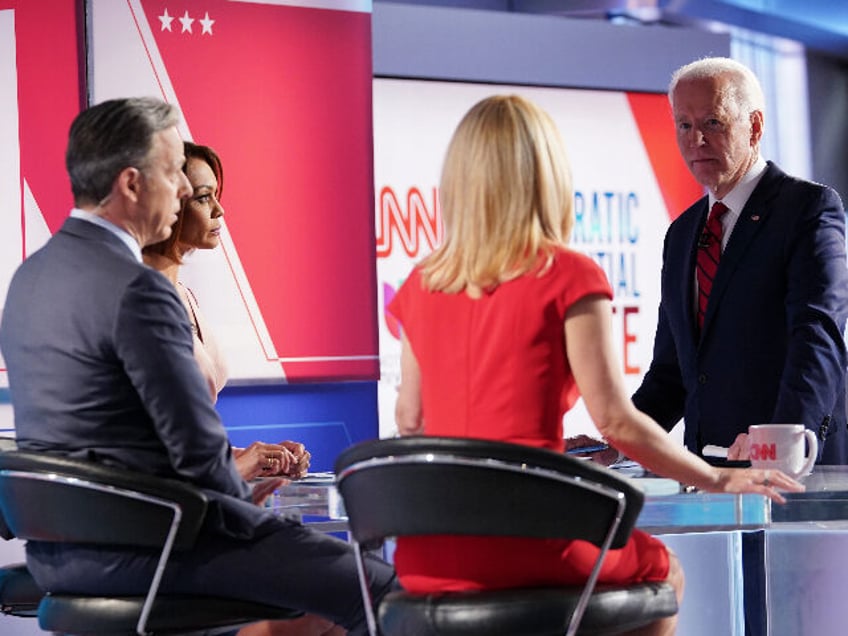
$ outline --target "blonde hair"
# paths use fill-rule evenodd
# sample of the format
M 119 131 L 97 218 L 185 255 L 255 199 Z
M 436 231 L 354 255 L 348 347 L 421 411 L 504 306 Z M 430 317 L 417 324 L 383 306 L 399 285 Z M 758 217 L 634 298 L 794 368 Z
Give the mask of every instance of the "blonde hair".
M 574 222 L 572 185 L 569 165 L 559 132 L 550 116 L 540 108 L 521 96 L 491 96 L 476 104 L 461 120 L 449 144 L 443 166 L 440 188 L 440 207 L 445 230 L 443 243 L 421 263 L 423 283 L 430 290 L 454 293 L 465 290 L 471 297 L 479 297 L 481 293 L 542 266 L 541 272 L 549 265 L 557 248 L 566 244 Z

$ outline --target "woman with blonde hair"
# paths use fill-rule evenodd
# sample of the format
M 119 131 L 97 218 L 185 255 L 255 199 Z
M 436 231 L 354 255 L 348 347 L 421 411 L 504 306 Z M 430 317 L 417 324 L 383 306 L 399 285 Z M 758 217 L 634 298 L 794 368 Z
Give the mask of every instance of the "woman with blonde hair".
M 778 489 L 797 491 L 803 486 L 777 470 L 714 468 L 672 441 L 660 426 L 634 408 L 627 394 L 611 339 L 611 289 L 603 272 L 592 260 L 566 246 L 573 223 L 573 190 L 567 158 L 556 126 L 546 112 L 520 96 L 492 96 L 474 105 L 458 125 L 446 153 L 439 198 L 445 230 L 444 242 L 411 273 L 388 308 L 402 323 L 401 379 L 396 410 L 399 433 L 484 438 L 564 451 L 562 418 L 570 403 L 568 396 L 576 384 L 599 431 L 616 448 L 654 472 L 707 491 L 760 493 L 783 502 Z M 480 537 L 419 537 L 399 539 L 394 561 L 401 584 L 411 592 L 567 585 L 586 581 L 598 551 L 586 542 Z M 682 599 L 683 572 L 675 556 L 657 539 L 637 529 L 625 547 L 608 553 L 598 582 L 669 581 Z M 677 618 L 671 616 L 634 633 L 674 634 Z

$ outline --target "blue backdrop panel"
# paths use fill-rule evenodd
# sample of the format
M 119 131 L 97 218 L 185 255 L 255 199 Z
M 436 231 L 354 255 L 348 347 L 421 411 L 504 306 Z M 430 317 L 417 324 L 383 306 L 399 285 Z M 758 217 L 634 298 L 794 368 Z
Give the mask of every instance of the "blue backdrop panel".
M 219 395 L 217 407 L 234 446 L 246 446 L 254 441 L 275 442 L 283 439 L 303 442 L 312 454 L 311 471 L 330 471 L 335 458 L 344 448 L 358 441 L 376 438 L 378 429 L 376 409 L 377 393 L 377 382 L 347 382 L 312 384 L 234 386 L 225 388 Z

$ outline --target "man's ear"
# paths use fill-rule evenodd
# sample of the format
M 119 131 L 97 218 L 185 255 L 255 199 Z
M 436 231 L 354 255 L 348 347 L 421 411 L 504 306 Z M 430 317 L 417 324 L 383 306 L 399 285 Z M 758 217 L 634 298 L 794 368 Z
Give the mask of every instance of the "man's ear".
M 115 182 L 116 188 L 121 195 L 135 202 L 138 200 L 141 191 L 143 178 L 141 173 L 136 167 L 126 167 L 118 175 Z
M 764 119 L 763 113 L 759 110 L 755 110 L 750 114 L 751 128 L 751 146 L 757 146 L 761 139 L 763 133 Z

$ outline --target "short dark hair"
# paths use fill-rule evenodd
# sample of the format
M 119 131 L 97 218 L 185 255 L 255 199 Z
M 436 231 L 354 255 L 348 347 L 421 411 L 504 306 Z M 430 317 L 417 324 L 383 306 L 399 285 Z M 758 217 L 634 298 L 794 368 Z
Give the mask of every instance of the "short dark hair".
M 179 246 L 186 208 L 192 195 L 182 200 L 178 219 L 171 228 L 171 234 L 167 239 L 143 248 L 143 253 L 153 253 L 165 256 L 177 263 L 182 263 L 182 257 Z M 210 147 L 186 141 L 184 145 L 184 151 L 186 162 L 183 167 L 183 171 L 187 173 L 189 160 L 194 159 L 202 160 L 212 169 L 217 181 L 217 189 L 215 196 L 220 201 L 223 189 L 223 183 L 224 179 L 223 168 L 219 155 Z
M 178 108 L 156 98 L 142 97 L 107 100 L 82 111 L 75 119 L 70 127 L 66 158 L 66 164 L 76 205 L 98 204 L 109 194 L 119 173 L 127 167 L 144 168 L 156 133 L 176 125 L 179 120 Z

